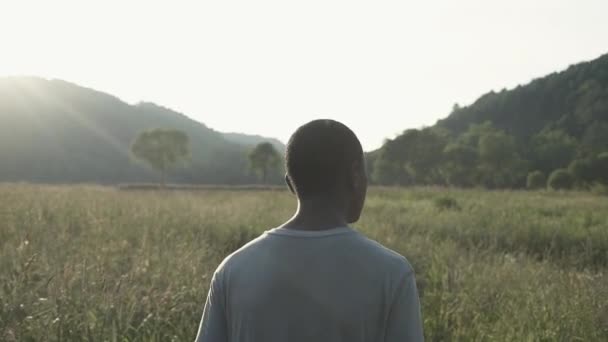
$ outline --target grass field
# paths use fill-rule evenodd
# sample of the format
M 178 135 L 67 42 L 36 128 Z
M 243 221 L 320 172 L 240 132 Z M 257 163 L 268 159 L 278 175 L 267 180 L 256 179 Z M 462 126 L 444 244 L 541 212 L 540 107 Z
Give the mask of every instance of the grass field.
M 288 192 L 211 190 L 195 191 L 122 191 L 104 187 L 0 185 L 0 341 L 190 341 L 194 338 L 211 274 L 223 257 L 263 231 L 279 224 L 290 216 L 296 204 Z M 415 267 L 421 299 L 427 341 L 608 341 L 608 198 L 581 193 L 521 192 L 495 192 L 419 188 L 403 190 L 371 189 L 361 223 L 354 225 L 362 232 L 405 255 Z

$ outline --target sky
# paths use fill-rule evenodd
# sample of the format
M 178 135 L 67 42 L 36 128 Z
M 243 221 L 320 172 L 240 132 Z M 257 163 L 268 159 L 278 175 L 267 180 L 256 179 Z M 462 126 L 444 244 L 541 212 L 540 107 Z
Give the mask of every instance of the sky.
M 406 129 L 433 125 L 439 119 L 448 115 L 455 102 L 465 106 L 490 90 L 508 89 L 581 61 L 590 60 L 608 52 L 608 0 L 494 0 L 398 1 L 317 0 L 297 1 L 278 0 L 234 1 L 134 1 L 0 0 L 0 76 L 28 75 L 62 79 L 112 94 L 130 103 L 149 101 L 177 110 L 219 131 L 247 133 L 275 137 L 285 142 L 298 126 L 314 119 L 329 118 L 339 120 L 353 129 L 368 151 L 380 147 L 385 138 L 392 138 Z

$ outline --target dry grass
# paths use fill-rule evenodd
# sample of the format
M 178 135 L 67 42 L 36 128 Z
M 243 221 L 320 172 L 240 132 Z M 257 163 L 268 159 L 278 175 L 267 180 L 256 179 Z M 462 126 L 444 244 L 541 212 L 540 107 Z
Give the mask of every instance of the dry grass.
M 109 341 L 190 341 L 194 338 L 210 275 L 223 257 L 266 229 L 277 225 L 290 216 L 295 204 L 288 192 L 211 190 L 191 191 L 121 191 L 109 188 L 76 186 L 54 186 L 0 185 L 0 341 L 68 341 L 72 340 Z M 608 279 L 605 273 L 608 266 L 608 198 L 581 193 L 450 191 L 432 188 L 406 190 L 377 189 L 371 191 L 363 220 L 357 225 L 363 232 L 407 256 L 416 269 L 422 300 L 426 336 L 428 341 L 539 341 L 608 341 Z

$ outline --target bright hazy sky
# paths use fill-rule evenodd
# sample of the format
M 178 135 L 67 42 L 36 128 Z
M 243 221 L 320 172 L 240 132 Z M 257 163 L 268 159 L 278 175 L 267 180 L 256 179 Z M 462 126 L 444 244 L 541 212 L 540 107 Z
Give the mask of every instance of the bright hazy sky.
M 439 118 L 446 116 L 454 103 L 469 104 L 486 91 L 513 87 L 580 61 L 593 59 L 608 51 L 608 0 L 602 0 L 476 0 L 422 1 L 290 0 L 204 1 L 48 1 L 0 0 L 0 75 L 32 75 L 66 80 L 113 94 L 130 103 L 150 101 L 175 109 L 220 131 L 235 131 L 276 137 L 285 141 L 298 125 L 317 118 L 334 118 L 347 124 L 358 134 L 367 150 L 378 147 L 386 137 L 393 137 L 405 129 L 431 125 Z

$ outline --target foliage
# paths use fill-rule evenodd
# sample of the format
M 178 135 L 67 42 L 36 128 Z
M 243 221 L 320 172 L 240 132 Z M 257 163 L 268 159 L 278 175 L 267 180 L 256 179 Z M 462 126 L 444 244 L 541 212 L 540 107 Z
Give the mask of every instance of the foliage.
M 276 149 L 271 143 L 267 142 L 262 142 L 255 146 L 255 148 L 250 152 L 249 156 L 250 164 L 251 168 L 259 173 L 261 177 L 262 182 L 266 183 L 268 174 L 273 171 L 277 169 L 280 163 L 280 157 Z
M 376 160 L 376 164 L 379 169 L 374 178 L 380 183 L 385 184 L 396 183 L 402 185 L 406 185 L 411 183 L 424 184 L 432 184 L 441 180 L 439 165 L 441 159 L 441 155 L 445 145 L 446 137 L 436 130 L 430 129 L 417 130 L 413 129 L 406 131 L 401 135 L 393 140 L 388 140 L 385 144 L 382 151 Z
M 545 129 L 532 137 L 532 143 L 534 156 L 533 158 L 535 166 L 542 171 L 546 173 L 550 172 L 555 169 L 567 167 L 576 154 L 577 143 L 576 140 L 561 130 L 549 130 Z
M 390 147 L 387 146 L 386 148 L 382 149 L 375 159 L 373 166 L 372 179 L 374 183 L 382 185 L 408 185 L 412 182 L 409 174 L 400 163 L 393 161 L 390 155 Z
M 590 155 L 604 151 L 608 150 L 608 122 L 604 121 L 594 121 L 587 127 L 582 137 L 582 147 L 585 153 L 586 154 Z
M 109 188 L 74 186 L 59 187 L 3 184 L 0 190 L 0 341 L 192 341 L 196 333 L 211 275 L 223 258 L 265 230 L 289 218 L 297 205 L 289 192 L 264 191 L 191 191 L 162 194 L 152 191 L 120 191 Z M 448 190 L 433 188 L 413 188 L 405 191 L 371 189 L 362 220 L 356 226 L 361 232 L 406 256 L 414 267 L 421 299 L 426 341 L 532 340 L 608 341 L 608 302 L 600 299 L 608 298 L 608 198 L 581 193 Z M 437 207 L 438 198 L 452 198 L 462 210 L 445 210 Z
M 596 179 L 595 175 L 594 160 L 587 158 L 582 159 L 576 159 L 571 162 L 568 167 L 568 171 L 571 173 L 579 187 L 583 187 L 591 183 Z
M 608 196 L 608 185 L 606 184 L 599 183 L 595 183 L 591 185 L 591 192 L 597 195 L 606 196 Z
M 598 181 L 608 185 L 608 152 L 603 152 L 599 154 L 598 153 L 595 163 L 595 168 Z
M 514 187 L 523 176 L 523 169 L 520 168 L 521 160 L 517 152 L 514 138 L 501 131 L 485 134 L 480 137 L 478 143 L 478 147 L 480 162 L 477 168 L 479 173 L 479 183 L 489 188 L 497 188 Z
M 461 210 L 461 208 L 458 204 L 458 202 L 453 198 L 452 197 L 442 196 L 443 197 L 438 197 L 434 199 L 434 203 L 437 208 L 441 210 Z
M 545 176 L 542 171 L 537 170 L 528 174 L 527 178 L 526 187 L 529 189 L 541 189 L 546 187 L 547 185 L 547 181 Z
M 415 185 L 420 184 L 430 184 L 460 186 L 483 186 L 489 188 L 522 188 L 526 186 L 526 176 L 535 169 L 547 174 L 559 168 L 567 168 L 575 159 L 592 161 L 589 165 L 576 164 L 576 175 L 583 177 L 578 183 L 589 184 L 596 182 L 606 182 L 596 155 L 608 150 L 608 68 L 608 54 L 593 61 L 573 65 L 563 72 L 555 73 L 510 90 L 492 91 L 482 96 L 470 106 L 454 106 L 451 114 L 432 127 L 418 130 L 410 129 L 399 136 L 386 142 L 377 152 L 378 157 L 374 163 L 373 180 L 381 184 Z M 590 166 L 592 170 L 582 171 L 583 166 Z
M 189 156 L 189 139 L 186 133 L 182 131 L 171 129 L 162 129 L 159 128 L 146 131 L 140 133 L 134 142 L 131 148 L 132 152 L 136 158 L 144 161 L 161 173 L 161 183 L 164 184 L 165 176 L 167 170 L 182 160 Z
M 474 148 L 465 144 L 459 143 L 450 143 L 444 148 L 443 153 L 444 162 L 442 168 L 442 175 L 446 183 L 453 186 L 470 186 L 474 184 L 474 173 L 471 169 L 471 165 L 475 165 L 478 159 L 477 150 Z
M 548 188 L 555 190 L 565 190 L 570 189 L 573 187 L 575 180 L 572 174 L 566 169 L 557 169 L 550 174 L 548 181 Z

